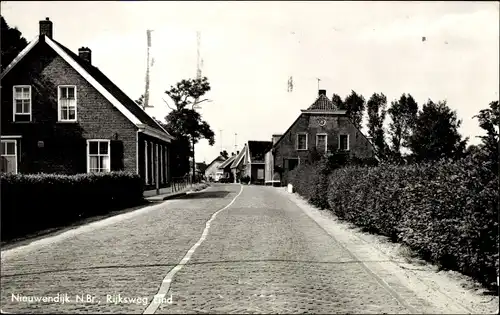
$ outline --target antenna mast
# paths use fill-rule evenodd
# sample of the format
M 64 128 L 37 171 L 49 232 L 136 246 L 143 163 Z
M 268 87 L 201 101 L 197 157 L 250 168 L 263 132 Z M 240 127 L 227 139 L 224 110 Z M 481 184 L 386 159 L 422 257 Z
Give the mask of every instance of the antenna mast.
M 237 150 L 237 133 L 235 133 L 235 149 L 234 153 L 236 154 Z
M 144 99 L 143 106 L 144 111 L 147 108 L 152 107 L 154 106 L 149 106 L 149 100 L 150 80 L 150 56 L 151 38 L 151 34 L 152 30 L 147 30 L 147 64 L 146 68 L 145 87 Z
M 201 36 L 201 31 L 197 31 L 197 69 L 196 78 L 199 79 L 201 78 L 201 63 L 202 63 L 200 55 Z
M 201 79 L 202 75 L 202 70 L 201 70 L 203 62 L 203 61 L 201 58 L 200 52 L 201 40 L 201 32 L 199 31 L 197 31 L 197 62 L 196 75 L 196 79 Z M 197 105 L 199 98 L 196 98 L 194 101 L 193 105 L 193 109 L 197 109 L 199 108 Z

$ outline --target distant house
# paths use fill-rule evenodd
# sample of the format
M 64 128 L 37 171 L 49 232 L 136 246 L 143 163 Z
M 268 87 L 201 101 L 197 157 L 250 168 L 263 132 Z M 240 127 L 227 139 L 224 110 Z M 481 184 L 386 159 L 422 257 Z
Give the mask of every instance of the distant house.
M 346 154 L 360 158 L 375 158 L 375 150 L 372 144 L 367 138 L 350 120 L 346 115 L 346 111 L 337 109 L 326 95 L 326 90 L 319 90 L 319 95 L 315 102 L 306 110 L 300 110 L 302 112 L 291 126 L 282 134 L 273 135 L 271 149 L 267 151 L 265 161 L 265 178 L 266 184 L 274 184 L 287 185 L 289 172 L 302 163 L 308 163 L 316 153 L 322 155 L 340 151 Z
M 92 54 L 90 49 L 83 47 L 78 50 L 78 56 L 53 38 L 53 22 L 48 19 L 39 22 L 39 34 L 8 66 L 1 75 L 1 124 L 2 168 L 3 172 L 22 173 L 52 173 L 71 174 L 92 172 L 129 171 L 139 174 L 143 179 L 147 187 L 166 186 L 170 178 L 169 161 L 170 144 L 173 137 L 92 64 Z
M 218 166 L 218 170 L 222 172 L 222 177 L 225 181 L 232 182 L 234 181 L 234 176 L 231 170 L 231 165 L 237 155 L 233 153 L 231 157 L 230 157 L 225 161 Z
M 241 182 L 239 181 L 249 173 L 246 166 L 250 166 L 249 165 L 246 158 L 247 156 L 248 146 L 249 145 L 245 144 L 242 150 L 238 152 L 235 158 L 231 164 L 230 167 L 233 177 L 234 183 Z
M 250 183 L 255 184 L 264 184 L 265 180 L 265 153 L 270 150 L 272 146 L 272 141 L 255 141 L 251 140 L 246 143 L 244 148 L 235 159 L 231 167 L 235 179 L 240 179 L 244 176 L 250 176 Z
M 224 173 L 217 168 L 226 160 L 223 156 L 219 155 L 210 163 L 207 166 L 204 173 L 206 178 L 215 180 L 216 179 L 218 175 L 216 174 L 220 174 Z

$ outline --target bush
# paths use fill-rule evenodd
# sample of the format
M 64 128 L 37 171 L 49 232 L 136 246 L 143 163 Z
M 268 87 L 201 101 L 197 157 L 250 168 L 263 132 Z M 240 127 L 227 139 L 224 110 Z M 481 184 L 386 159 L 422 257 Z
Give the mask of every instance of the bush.
M 499 255 L 498 214 L 499 187 L 498 176 L 492 172 L 487 160 L 468 157 L 459 161 L 443 160 L 433 163 L 406 165 L 385 164 L 372 167 L 360 166 L 355 163 L 336 169 L 322 161 L 309 165 L 301 165 L 290 174 L 291 182 L 298 193 L 320 208 L 330 208 L 339 218 L 353 223 L 367 231 L 387 236 L 392 240 L 407 244 L 424 258 L 444 268 L 456 270 L 472 277 L 487 285 L 494 285 L 497 276 Z
M 244 176 L 240 179 L 241 183 L 246 184 L 248 184 L 250 181 L 250 176 L 246 175 L 247 176 Z
M 333 172 L 330 177 L 328 200 L 330 208 L 341 218 L 351 222 L 368 231 L 378 233 L 407 244 L 424 258 L 437 264 L 444 268 L 458 270 L 488 285 L 496 281 L 498 266 L 498 178 L 480 163 L 471 159 L 465 159 L 460 161 L 443 160 L 433 164 L 419 164 L 408 166 L 385 165 L 372 168 L 350 166 Z
M 370 159 L 362 159 L 351 157 L 342 152 L 337 152 L 328 157 L 322 157 L 309 164 L 302 164 L 291 172 L 289 176 L 290 180 L 296 192 L 303 196 L 312 204 L 321 209 L 325 209 L 329 207 L 327 195 L 329 183 L 329 174 L 334 170 L 347 165 L 373 165 L 374 161 Z
M 41 174 L 0 174 L 2 215 L 1 226 L 1 232 L 2 240 L 20 236 L 43 229 L 55 227 L 73 222 L 79 218 L 103 214 L 115 210 L 138 205 L 143 201 L 143 182 L 137 174 L 124 172 L 69 175 Z

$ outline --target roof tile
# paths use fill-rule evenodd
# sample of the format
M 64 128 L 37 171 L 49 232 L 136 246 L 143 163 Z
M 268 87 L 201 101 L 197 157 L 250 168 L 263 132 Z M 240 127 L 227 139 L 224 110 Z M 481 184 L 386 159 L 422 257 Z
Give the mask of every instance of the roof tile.
M 310 111 L 333 111 L 337 110 L 336 106 L 334 105 L 332 101 L 328 99 L 329 98 L 324 95 L 320 95 L 317 99 L 307 110 Z

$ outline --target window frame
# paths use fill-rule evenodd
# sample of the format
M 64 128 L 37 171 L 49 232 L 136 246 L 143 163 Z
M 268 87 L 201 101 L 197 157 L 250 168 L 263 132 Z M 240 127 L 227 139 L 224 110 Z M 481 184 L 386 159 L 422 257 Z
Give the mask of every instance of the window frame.
M 151 178 L 151 183 L 152 185 L 156 185 L 156 178 L 155 159 L 155 147 L 153 142 L 149 142 L 151 143 L 150 147 L 151 161 L 151 173 L 152 171 Z
M 347 136 L 347 148 L 344 150 L 342 151 L 349 151 L 350 149 L 350 138 L 349 134 L 339 134 L 338 137 L 338 150 L 342 150 L 341 145 L 341 136 Z
M 257 180 L 260 180 L 265 179 L 265 169 L 259 168 L 257 170 Z M 258 176 L 260 175 L 261 172 L 263 174 L 261 174 L 262 176 L 263 177 Z
M 148 141 L 146 140 L 144 140 L 145 152 L 144 156 L 145 166 L 144 172 L 145 176 L 145 184 L 148 185 L 149 183 L 149 176 L 148 171 L 149 173 L 148 164 Z
M 13 88 L 13 96 L 12 94 L 13 102 L 13 122 L 25 122 L 23 121 L 16 121 L 16 115 L 25 115 L 25 116 L 29 115 L 30 119 L 29 120 L 30 123 L 32 120 L 32 89 L 31 85 L 14 85 Z M 16 103 L 16 88 L 29 88 L 29 113 L 18 113 L 16 112 L 17 108 Z M 23 109 L 24 111 L 24 107 L 23 105 Z M 24 100 L 24 99 L 25 98 L 21 99 Z
M 5 156 L 10 156 L 10 157 L 14 156 L 15 158 L 15 170 L 14 174 L 18 174 L 18 149 L 17 140 L 15 139 L 0 139 L 0 143 L 3 147 L 5 143 L 14 143 L 14 155 L 10 154 L 0 154 L 0 156 L 4 157 Z M 7 151 L 6 149 L 5 151 Z M 3 148 L 2 149 L 3 151 Z
M 326 153 L 327 152 L 328 142 L 328 134 L 326 133 L 317 133 L 316 136 L 316 149 L 318 149 L 318 142 L 319 136 L 324 136 L 325 138 L 324 152 Z
M 108 166 L 104 172 L 108 172 L 107 173 L 111 172 L 111 141 L 108 139 L 87 139 L 87 173 L 102 173 L 100 172 L 91 172 L 90 169 L 90 156 L 91 158 L 90 149 L 90 143 L 92 142 L 96 142 L 98 143 L 98 154 L 92 154 L 92 156 L 96 156 L 98 157 L 103 156 L 107 156 L 109 161 Z M 100 154 L 99 151 L 100 146 L 99 145 L 102 142 L 106 142 L 108 146 L 108 153 L 106 154 Z M 102 169 L 102 166 L 101 168 L 98 169 Z
M 308 149 L 308 134 L 306 133 L 297 133 L 296 138 L 296 150 L 299 151 L 307 151 Z M 299 136 L 305 136 L 306 141 L 305 142 L 305 148 L 299 148 Z
M 164 146 L 164 153 L 163 151 L 164 157 L 164 166 L 165 178 L 165 183 L 168 183 L 168 174 L 169 176 L 168 169 L 168 146 Z
M 59 85 L 58 87 L 58 91 L 57 95 L 58 99 L 57 100 L 58 122 L 67 123 L 73 123 L 77 122 L 78 118 L 78 110 L 77 99 L 78 101 L 77 92 L 77 86 L 75 85 Z M 75 106 L 74 104 L 75 112 L 75 118 L 73 119 L 67 119 L 63 120 L 61 116 L 61 92 L 62 88 L 74 88 L 75 100 Z

